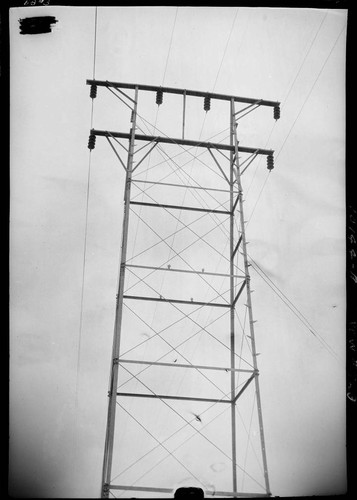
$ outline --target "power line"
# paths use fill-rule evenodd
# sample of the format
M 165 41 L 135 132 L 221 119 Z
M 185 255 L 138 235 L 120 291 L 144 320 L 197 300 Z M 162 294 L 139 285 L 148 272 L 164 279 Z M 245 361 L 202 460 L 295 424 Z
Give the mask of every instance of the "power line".
M 289 88 L 286 95 L 283 100 L 284 104 L 281 106 L 285 106 L 287 100 L 291 93 L 293 87 L 297 79 L 308 56 L 311 51 L 314 44 L 327 16 L 328 12 L 326 12 L 314 36 L 306 53 L 305 54 L 292 83 Z M 259 194 L 258 199 L 254 206 L 254 208 L 251 214 L 249 221 L 252 217 L 258 202 L 261 196 L 261 194 L 265 186 L 267 179 L 266 179 L 260 193 Z M 252 184 L 258 168 L 261 160 L 260 158 L 254 173 L 253 177 L 247 192 L 248 193 Z M 275 122 L 272 127 L 265 145 L 269 142 L 271 136 L 275 128 L 276 122 Z M 277 159 L 278 155 L 277 153 L 276 157 Z
M 254 206 L 247 223 L 246 227 L 247 227 L 253 215 L 259 201 L 262 195 L 262 193 L 270 176 L 271 171 L 270 170 L 266 176 L 265 180 L 260 191 L 257 199 Z
M 84 234 L 82 266 L 81 289 L 79 325 L 76 370 L 75 393 L 75 402 L 74 413 L 75 423 L 74 427 L 75 431 L 74 444 L 75 453 L 77 453 L 78 443 L 78 435 L 77 431 L 78 425 L 78 407 L 79 403 L 78 399 L 79 383 L 80 370 L 81 350 L 83 327 L 84 292 L 87 257 L 87 246 L 88 224 L 89 205 L 90 189 L 92 150 L 89 150 L 89 154 L 87 174 L 86 191 L 85 214 Z M 95 7 L 94 26 L 93 60 L 93 79 L 95 79 L 96 59 L 97 33 L 97 7 Z M 93 126 L 94 106 L 94 99 L 92 99 L 91 107 L 90 128 Z M 75 460 L 75 468 L 77 465 L 77 460 Z
M 329 53 L 322 66 L 309 92 L 304 101 L 302 106 L 291 127 L 284 141 L 275 157 L 277 159 L 286 143 L 296 123 L 302 112 L 304 107 L 310 96 L 324 68 L 336 45 L 339 39 L 345 28 L 344 26 L 337 38 Z M 325 19 L 327 14 L 326 14 L 320 25 L 318 30 L 302 63 L 294 80 L 293 84 L 294 84 L 305 60 L 313 45 Z M 267 182 L 269 175 L 268 175 L 265 180 L 251 214 L 248 223 L 249 223 L 252 217 Z M 274 129 L 276 123 L 274 123 L 268 139 L 269 140 L 272 133 Z M 290 93 L 292 86 L 291 86 L 285 99 L 285 102 Z M 260 162 L 260 159 L 255 172 L 251 184 L 252 184 L 254 177 Z
M 304 57 L 297 72 L 293 81 L 288 91 L 286 96 L 283 100 L 285 105 L 286 102 L 297 79 L 304 64 L 310 52 L 323 25 L 327 16 L 328 12 L 327 10 L 316 32 L 314 37 L 311 42 L 309 48 Z
M 166 60 L 164 72 L 162 82 L 162 86 L 163 86 L 165 78 L 168 65 L 169 58 L 171 50 L 173 37 L 176 24 L 177 16 L 179 7 L 176 7 L 176 11 L 170 39 L 169 47 Z
M 234 16 L 230 30 L 226 43 L 224 50 L 216 76 L 214 84 L 212 88 L 212 92 L 214 92 L 218 79 L 222 66 L 226 53 L 230 40 L 234 27 L 239 10 L 239 7 L 238 7 Z M 203 124 L 202 127 L 203 129 Z
M 80 312 L 79 335 L 78 339 L 77 358 L 76 378 L 75 395 L 75 408 L 77 413 L 78 403 L 78 389 L 80 365 L 81 342 L 82 338 L 83 320 L 84 291 L 84 287 L 86 266 L 87 242 L 88 224 L 89 202 L 90 186 L 92 150 L 89 150 L 89 155 L 87 177 L 86 196 L 85 219 L 84 240 L 83 249 L 82 278 L 81 289 Z M 97 7 L 95 8 L 94 31 L 93 58 L 93 80 L 95 77 L 96 56 L 97 34 Z M 90 124 L 90 128 L 92 128 L 94 111 L 94 100 L 92 98 Z
M 252 258 L 248 253 L 250 261 L 251 260 L 253 268 L 257 273 L 266 283 L 289 309 L 310 332 L 317 340 L 319 340 L 323 347 L 328 350 L 331 355 L 337 359 L 338 359 L 337 353 L 331 347 L 312 326 L 304 315 L 300 311 L 292 302 L 279 288 L 267 275 Z
M 282 145 L 281 146 L 279 151 L 275 157 L 277 159 L 286 143 L 295 125 L 303 110 L 305 105 L 309 98 L 313 90 L 329 59 L 339 39 L 346 27 L 344 26 L 340 32 L 333 45 L 320 70 L 314 81 L 313 85 L 311 86 L 310 90 L 305 99 L 287 135 Z

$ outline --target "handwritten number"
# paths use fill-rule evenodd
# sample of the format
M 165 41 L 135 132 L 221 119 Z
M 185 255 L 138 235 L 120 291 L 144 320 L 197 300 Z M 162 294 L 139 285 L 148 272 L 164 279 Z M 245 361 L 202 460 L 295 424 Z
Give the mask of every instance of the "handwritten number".
M 348 399 L 353 402 L 356 402 L 356 397 L 354 397 L 349 391 L 347 394 Z
M 50 0 L 25 0 L 24 5 L 24 6 L 28 5 L 35 6 L 37 4 L 41 4 L 46 6 L 50 5 Z

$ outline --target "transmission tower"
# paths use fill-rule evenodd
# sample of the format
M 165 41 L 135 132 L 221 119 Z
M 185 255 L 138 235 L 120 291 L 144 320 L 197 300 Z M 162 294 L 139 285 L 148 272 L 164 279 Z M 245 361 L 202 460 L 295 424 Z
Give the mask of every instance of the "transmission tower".
M 88 146 L 93 151 L 98 136 L 106 139 L 125 173 L 121 250 L 108 399 L 108 409 L 102 477 L 102 497 L 125 495 L 173 497 L 175 489 L 184 486 L 201 487 L 205 496 L 242 497 L 270 496 L 270 491 L 262 414 L 254 323 L 244 213 L 242 175 L 256 158 L 266 156 L 269 171 L 274 167 L 273 150 L 240 146 L 237 136 L 238 119 L 260 107 L 273 107 L 275 120 L 280 117 L 280 102 L 174 88 L 93 80 L 87 80 L 91 99 L 97 97 L 98 87 L 113 94 L 121 102 L 120 121 L 126 132 L 91 128 Z M 198 112 L 198 104 L 202 112 L 217 112 L 217 121 L 226 119 L 226 137 L 220 140 L 204 141 L 184 138 Z M 163 104 L 167 105 L 169 132 L 158 131 L 139 109 L 139 103 L 146 113 Z M 176 136 L 171 136 L 174 125 L 180 128 Z

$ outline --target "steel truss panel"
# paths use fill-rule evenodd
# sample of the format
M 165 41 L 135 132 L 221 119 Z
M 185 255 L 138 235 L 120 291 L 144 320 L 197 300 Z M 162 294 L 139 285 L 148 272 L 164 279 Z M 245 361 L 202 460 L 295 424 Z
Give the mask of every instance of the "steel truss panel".
M 196 403 L 201 408 L 212 402 L 212 407 L 219 403 L 228 404 L 229 418 L 228 430 L 230 455 L 216 445 L 219 452 L 223 453 L 229 464 L 229 480 L 221 484 L 222 488 L 215 490 L 205 489 L 205 496 L 246 497 L 254 498 L 270 496 L 262 416 L 254 327 L 252 308 L 249 267 L 246 241 L 243 199 L 243 190 L 241 181 L 242 171 L 239 162 L 239 153 L 248 153 L 253 155 L 253 159 L 258 155 L 273 156 L 273 151 L 269 149 L 254 148 L 238 146 L 235 104 L 236 102 L 251 104 L 247 107 L 261 106 L 276 107 L 281 103 L 271 101 L 195 91 L 183 89 L 93 80 L 87 80 L 87 84 L 101 86 L 115 89 L 123 96 L 119 99 L 127 105 L 124 99 L 129 99 L 132 112 L 130 120 L 130 133 L 94 129 L 90 132 L 92 136 L 102 136 L 106 138 L 126 172 L 124 195 L 124 214 L 123 218 L 119 281 L 116 305 L 110 384 L 105 445 L 102 478 L 102 497 L 108 498 L 110 490 L 148 492 L 172 495 L 173 488 L 149 486 L 138 486 L 121 484 L 113 484 L 116 477 L 127 471 L 144 457 L 135 460 L 115 476 L 116 471 L 113 472 L 114 434 L 118 408 L 130 415 L 158 444 L 147 452 L 147 455 L 160 446 L 195 478 L 198 478 L 162 443 L 176 434 L 177 430 L 164 440 L 159 433 L 159 439 L 128 411 L 118 401 L 130 400 L 132 405 L 144 405 L 141 400 L 148 399 L 147 405 L 156 405 L 155 400 L 167 411 L 171 410 L 176 414 L 175 418 L 181 418 L 185 423 L 182 428 L 189 426 L 195 430 L 194 436 L 211 441 L 191 424 L 192 423 L 164 400 L 176 401 L 175 405 L 182 407 Z M 205 272 L 201 265 L 202 254 L 194 265 L 185 261 L 185 265 L 192 269 L 180 269 L 167 264 L 171 259 L 162 263 L 162 255 L 149 254 L 153 262 L 132 261 L 136 256 L 128 256 L 129 236 L 129 217 L 135 212 L 129 208 L 136 205 L 142 210 L 149 208 L 164 209 L 166 217 L 173 217 L 178 220 L 169 210 L 201 211 L 206 214 L 200 218 L 211 218 L 215 224 L 214 230 L 219 227 L 229 242 L 225 266 L 221 271 L 217 265 L 217 272 Z M 136 182 L 145 182 L 165 189 L 176 187 L 197 190 L 206 190 L 200 185 L 189 185 L 182 185 L 140 179 L 135 181 L 132 177 L 134 170 L 145 161 L 158 143 L 164 143 L 176 146 L 199 147 L 206 148 L 223 175 L 227 189 L 220 189 L 218 184 L 207 187 L 207 191 L 220 191 L 228 195 L 229 210 L 211 210 L 207 207 L 211 205 L 201 199 L 205 206 L 195 207 L 184 204 L 164 204 L 151 197 L 153 203 L 131 200 L 131 187 Z M 139 91 L 163 92 L 184 95 L 184 117 L 187 96 L 210 98 L 230 102 L 230 139 L 229 144 L 225 144 L 184 139 L 185 118 L 183 122 L 181 139 L 164 136 L 156 136 L 136 133 L 136 126 Z M 244 400 L 253 396 L 256 403 L 257 420 L 259 428 L 257 434 L 261 451 L 262 469 L 260 464 L 259 474 L 264 477 L 262 485 L 240 467 L 237 458 L 239 449 L 237 449 L 238 433 L 242 428 L 237 425 L 236 407 L 238 403 L 243 407 Z M 149 276 L 158 271 L 168 271 L 161 275 L 162 280 L 174 280 L 181 285 L 184 278 L 189 279 L 191 284 L 197 277 L 201 287 L 206 287 L 206 293 L 212 289 L 218 294 L 210 301 L 183 300 L 178 298 L 165 298 L 172 293 L 159 292 L 148 283 Z M 168 390 L 164 384 L 169 377 L 150 378 L 148 383 L 159 384 L 159 390 L 153 390 L 144 381 L 144 376 L 138 377 L 148 369 L 151 375 L 155 366 L 157 371 L 164 370 L 174 372 L 173 367 L 182 371 L 186 369 L 190 377 L 201 377 L 200 393 L 195 385 L 184 385 L 185 391 L 180 392 L 182 380 L 175 394 L 169 394 L 173 392 L 170 385 Z M 219 344 L 219 348 L 223 348 L 227 357 L 219 357 L 217 343 L 212 350 L 214 359 L 210 360 L 202 348 L 205 357 L 191 360 L 178 348 L 199 333 L 203 333 L 200 339 L 200 347 L 205 347 L 212 336 Z M 246 313 L 248 315 L 249 335 L 245 333 L 244 326 L 240 335 L 241 350 L 245 339 L 248 345 L 249 361 L 237 353 L 238 349 L 236 317 L 236 308 L 243 307 L 243 303 L 247 306 Z M 134 345 L 128 344 L 130 348 L 121 352 L 122 333 L 132 338 L 133 332 L 128 324 L 138 329 L 136 321 L 144 323 L 154 334 Z M 161 343 L 160 348 L 165 344 L 172 350 L 160 352 L 160 357 L 151 361 L 144 360 L 159 355 L 151 346 L 152 352 L 141 351 L 142 357 L 137 359 L 124 359 L 127 353 L 143 345 L 150 350 L 152 338 Z M 260 486 L 265 493 L 242 492 L 238 490 L 238 468 L 243 471 L 243 478 L 249 478 Z M 202 307 L 213 309 L 222 308 L 228 310 L 207 324 L 202 320 L 198 321 Z M 181 247 L 180 253 L 175 251 L 174 242 L 177 231 L 164 238 L 152 228 L 148 227 L 159 239 L 159 243 L 165 243 L 177 257 L 187 249 Z M 127 288 L 126 273 L 127 268 L 137 268 L 151 271 L 141 279 L 130 269 L 130 277 L 132 273 L 138 281 Z M 129 308 L 133 316 L 130 323 L 125 323 L 124 305 L 128 308 L 127 300 L 132 300 L 140 304 L 139 313 Z M 153 144 L 140 147 L 137 151 L 149 146 L 148 150 L 134 167 L 135 141 L 141 141 Z M 127 152 L 127 161 L 125 166 L 110 141 L 110 137 L 117 141 Z M 229 290 L 221 293 L 221 287 L 218 293 L 214 285 L 216 277 L 221 277 L 220 281 L 229 282 Z M 168 325 L 166 316 L 160 311 L 156 316 L 156 305 L 160 302 L 172 307 L 166 315 L 170 320 Z M 204 396 L 217 396 L 214 392 L 204 393 L 205 386 L 202 382 L 203 377 L 211 392 L 213 386 L 220 391 L 219 397 L 201 397 Z M 208 232 L 201 236 L 194 232 L 198 239 L 191 243 L 187 248 L 196 243 L 212 245 L 204 238 Z M 208 330 L 208 326 L 223 318 L 223 325 L 218 323 L 216 337 Z M 147 310 L 153 309 L 149 302 L 156 302 L 154 315 L 150 321 L 146 319 Z M 137 390 L 136 385 L 122 388 L 133 379 L 136 384 L 142 384 L 148 392 Z M 160 361 L 175 350 L 176 361 L 172 362 Z M 187 333 L 187 324 L 192 327 L 192 323 L 200 329 L 192 335 Z M 216 149 L 223 157 L 222 164 L 217 161 L 211 150 Z M 136 255 L 141 255 L 155 246 L 144 241 L 145 248 Z M 133 99 L 120 89 L 135 89 L 135 95 Z M 155 214 L 154 222 L 165 227 L 166 222 Z M 135 363 L 141 370 L 138 374 L 129 370 L 127 366 L 134 368 Z M 188 308 L 179 308 L 175 304 L 196 306 L 196 309 Z M 128 140 L 128 148 L 124 147 L 117 138 Z M 217 337 L 222 334 L 222 327 L 228 340 L 223 341 Z M 152 328 L 153 319 L 159 320 L 160 327 Z M 225 392 L 214 382 L 224 381 Z M 139 285 L 140 291 L 136 290 L 129 295 L 128 290 Z M 241 255 L 243 256 L 244 270 L 239 274 L 241 263 Z M 222 229 L 217 222 L 217 218 L 227 225 Z M 217 251 L 217 246 L 220 242 L 216 237 L 213 249 Z M 209 258 L 205 264 L 211 269 L 211 257 L 209 253 Z M 147 295 L 147 289 L 142 290 L 142 286 L 148 286 L 152 291 Z M 246 304 L 240 298 L 244 291 L 246 295 Z M 225 486 L 229 482 L 233 489 L 225 491 Z M 121 378 L 126 370 L 126 380 L 119 379 L 119 368 Z M 191 396 L 191 388 L 194 388 L 197 397 Z M 169 338 L 168 331 L 174 336 L 175 343 Z M 186 363 L 176 363 L 180 356 Z M 214 381 L 205 374 L 207 370 L 210 377 L 217 377 Z M 159 425 L 153 418 L 151 426 Z M 187 224 L 179 230 L 190 229 Z M 169 245 L 165 240 L 173 236 Z M 145 410 L 139 417 L 147 417 Z M 222 167 L 224 162 L 227 168 L 225 173 Z M 227 215 L 227 221 L 223 218 L 217 215 Z M 243 369 L 240 362 L 248 363 Z M 201 196 L 199 191 L 193 191 L 197 196 Z M 121 480 L 128 483 L 126 475 Z M 140 338 L 140 334 L 136 333 L 135 339 Z M 215 302 L 219 296 L 223 301 Z M 203 420 L 196 418 L 201 425 Z M 222 153 L 225 149 L 230 155 Z M 203 271 L 196 271 L 200 266 Z M 211 409 L 211 404 L 204 412 Z M 203 165 L 198 172 L 202 173 Z M 172 288 L 177 291 L 173 282 Z M 202 364 L 201 358 L 207 364 Z M 224 206 L 220 204 L 217 208 Z

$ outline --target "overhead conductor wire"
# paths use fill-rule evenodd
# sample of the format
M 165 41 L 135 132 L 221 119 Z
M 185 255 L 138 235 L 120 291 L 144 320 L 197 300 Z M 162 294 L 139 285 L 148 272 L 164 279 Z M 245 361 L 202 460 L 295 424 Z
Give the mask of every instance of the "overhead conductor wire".
M 77 429 L 78 413 L 78 404 L 79 406 L 78 396 L 80 372 L 81 344 L 82 340 L 83 322 L 84 291 L 86 267 L 87 247 L 88 222 L 89 204 L 91 169 L 91 154 L 92 150 L 89 150 L 89 155 L 87 175 L 86 197 L 85 216 L 84 238 L 83 249 L 82 271 L 81 290 L 80 309 L 79 328 L 77 352 L 76 374 L 75 393 L 75 430 Z M 93 60 L 93 80 L 95 79 L 96 59 L 97 35 L 97 7 L 95 7 L 94 26 Z M 94 99 L 92 99 L 91 108 L 90 125 L 90 129 L 92 129 L 94 112 Z M 77 449 L 77 442 L 75 438 L 75 445 Z
M 325 67 L 340 37 L 345 29 L 345 25 L 340 32 L 333 45 L 313 83 L 301 107 L 292 124 L 290 129 L 285 138 L 278 152 L 275 156 L 275 159 L 277 159 L 282 151 L 305 106 L 313 90 Z M 314 44 L 324 22 L 326 18 L 327 13 L 323 19 L 313 40 L 303 60 L 291 86 L 285 98 L 285 103 L 290 93 L 292 88 L 295 83 L 298 76 L 304 63 Z M 269 177 L 270 172 L 269 172 L 261 189 L 255 204 L 249 218 L 248 225 L 250 221 L 256 208 L 266 184 Z M 275 123 L 269 136 L 270 137 L 275 126 Z
M 286 102 L 295 84 L 304 64 L 314 45 L 318 35 L 319 34 L 327 16 L 328 12 L 326 12 L 318 27 L 314 36 L 310 43 L 309 47 L 304 56 L 301 62 L 293 80 L 283 100 L 282 109 L 286 104 Z M 260 199 L 269 177 L 270 170 L 267 175 L 259 193 L 256 201 L 249 218 L 247 225 L 248 225 L 252 217 L 258 203 Z M 247 195 L 254 180 L 255 176 L 260 164 L 261 159 L 259 159 L 253 177 L 249 186 L 247 190 L 246 195 Z M 275 121 L 271 129 L 267 140 L 265 146 L 265 148 L 270 139 L 275 128 L 277 122 Z M 277 154 L 275 158 L 279 157 Z

